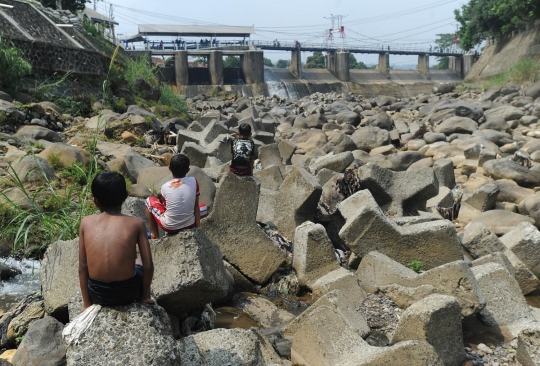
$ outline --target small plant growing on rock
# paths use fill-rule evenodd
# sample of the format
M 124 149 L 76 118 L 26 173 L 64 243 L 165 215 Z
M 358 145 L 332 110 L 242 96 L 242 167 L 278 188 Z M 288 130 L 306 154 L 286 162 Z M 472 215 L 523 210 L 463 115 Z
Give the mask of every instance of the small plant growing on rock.
M 407 264 L 408 265 L 406 266 L 417 273 L 419 273 L 423 272 L 423 265 L 421 261 L 419 260 L 414 260 Z
M 53 154 L 55 153 L 48 155 L 46 159 L 49 164 L 53 169 L 58 170 L 56 169 L 60 169 L 64 166 L 63 165 L 61 161 L 61 158 L 59 154 Z
M 87 172 L 85 168 L 78 161 L 68 166 L 63 169 L 60 175 L 64 178 L 70 179 L 74 182 L 82 186 L 83 185 L 87 184 Z

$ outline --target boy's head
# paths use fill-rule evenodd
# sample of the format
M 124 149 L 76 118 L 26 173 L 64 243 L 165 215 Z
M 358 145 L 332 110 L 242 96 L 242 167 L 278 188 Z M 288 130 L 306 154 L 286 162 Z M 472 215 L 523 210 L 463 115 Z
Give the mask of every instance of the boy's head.
M 126 183 L 123 175 L 117 172 L 102 172 L 97 174 L 92 183 L 91 188 L 96 205 L 103 211 L 120 207 L 127 197 L 128 195 L 126 187 Z
M 246 123 L 241 123 L 238 129 L 238 133 L 239 137 L 248 138 L 251 136 L 251 127 L 250 125 Z
M 172 157 L 169 165 L 169 169 L 175 178 L 184 178 L 189 171 L 190 161 L 186 155 L 182 154 L 177 154 Z

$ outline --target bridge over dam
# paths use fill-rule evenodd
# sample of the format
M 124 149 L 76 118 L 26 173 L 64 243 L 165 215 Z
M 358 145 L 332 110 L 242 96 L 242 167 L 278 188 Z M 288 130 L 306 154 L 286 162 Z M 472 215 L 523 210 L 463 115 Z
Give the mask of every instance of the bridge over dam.
M 479 56 L 456 49 L 427 49 L 408 47 L 399 48 L 386 46 L 375 47 L 358 45 L 336 46 L 321 44 L 301 44 L 297 42 L 281 42 L 277 40 L 268 42 L 246 40 L 238 41 L 217 41 L 217 36 L 235 34 L 250 35 L 248 27 L 239 27 L 238 33 L 220 33 L 212 27 L 196 26 L 170 26 L 165 32 L 162 25 L 157 31 L 150 26 L 139 26 L 139 41 L 148 35 L 206 37 L 209 33 L 212 41 L 190 42 L 184 41 L 160 42 L 157 46 L 146 41 L 142 48 L 129 51 L 132 55 L 145 54 L 156 56 L 174 57 L 174 66 L 162 69 L 163 80 L 176 83 L 180 91 L 188 97 L 205 92 L 216 86 L 245 95 L 277 95 L 294 99 L 300 98 L 315 92 L 353 92 L 365 95 L 387 94 L 397 96 L 403 96 L 430 92 L 435 84 L 444 83 L 460 83 Z M 290 52 L 290 66 L 286 69 L 264 67 L 264 50 Z M 375 70 L 349 69 L 350 53 L 361 54 L 378 54 L 378 63 Z M 392 70 L 390 66 L 391 55 L 414 55 L 418 57 L 417 70 Z M 302 67 L 301 52 L 316 52 L 326 52 L 325 61 L 325 69 L 308 69 Z M 450 70 L 432 70 L 429 66 L 429 56 L 443 57 L 447 55 L 450 59 Z M 238 56 L 240 60 L 240 68 L 224 68 L 224 58 L 228 56 Z M 194 67 L 189 62 L 189 57 L 204 58 L 206 67 Z

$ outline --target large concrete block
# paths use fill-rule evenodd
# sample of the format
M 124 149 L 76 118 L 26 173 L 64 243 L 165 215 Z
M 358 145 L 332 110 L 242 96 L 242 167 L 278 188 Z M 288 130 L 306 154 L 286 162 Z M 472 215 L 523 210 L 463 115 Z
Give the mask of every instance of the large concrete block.
M 494 235 L 488 227 L 481 223 L 471 223 L 465 227 L 464 233 L 461 242 L 464 247 L 474 259 L 497 252 L 504 252 L 507 248 L 495 234 Z
M 451 189 L 455 186 L 455 179 L 454 168 L 452 160 L 448 159 L 439 159 L 434 163 L 433 168 L 435 175 L 440 186 L 444 186 Z
M 266 234 L 260 228 L 255 221 L 259 202 L 260 183 L 252 177 L 240 177 L 228 172 L 222 180 L 214 201 L 214 207 L 212 212 L 202 223 L 202 228 L 209 238 L 219 246 L 226 260 L 249 278 L 259 283 L 265 283 L 286 258 L 286 253 L 280 250 Z
M 336 154 L 332 154 L 326 155 L 317 159 L 310 165 L 310 169 L 313 174 L 317 174 L 320 170 L 324 168 L 329 169 L 336 172 L 341 173 L 354 161 L 354 155 L 349 151 Z
M 277 191 L 264 190 L 261 195 L 257 215 L 257 221 L 262 222 L 272 222 L 278 229 L 283 236 L 287 238 L 293 238 L 296 227 L 306 221 L 312 221 L 322 192 L 322 188 L 315 177 L 310 174 L 304 169 L 300 167 L 294 166 Z
M 355 298 L 348 297 L 344 295 L 343 291 L 339 290 L 334 290 L 321 297 L 305 311 L 284 328 L 284 332 L 287 337 L 293 338 L 296 332 L 300 328 L 301 324 L 309 319 L 311 313 L 321 306 L 329 307 L 336 310 L 348 327 L 354 331 L 363 338 L 367 337 L 370 332 L 370 329 L 366 321 L 362 315 L 358 310 L 359 305 L 365 298 L 365 293 L 357 292 L 358 296 Z
M 308 221 L 296 228 L 294 239 L 294 253 L 292 265 L 296 271 L 299 282 L 304 285 L 311 287 L 316 280 L 330 272 L 340 267 L 337 262 L 334 255 L 333 246 L 323 226 Z
M 274 364 L 280 362 L 280 358 L 271 347 L 261 337 L 255 329 L 214 329 L 189 336 L 182 339 L 179 344 L 181 364 L 190 366 L 201 365 L 215 366 L 222 365 L 265 365 Z
M 390 347 L 373 347 L 367 344 L 356 332 L 349 328 L 336 310 L 326 306 L 319 306 L 301 323 L 293 338 L 291 358 L 294 365 L 326 365 L 355 366 L 365 365 L 422 366 L 428 365 L 433 366 L 442 366 L 443 364 L 432 347 L 427 342 L 417 341 L 406 341 Z
M 425 211 L 427 200 L 437 195 L 439 186 L 432 168 L 427 168 L 402 172 L 394 172 L 388 169 L 383 168 L 373 163 L 369 163 L 360 167 L 359 182 L 362 187 L 369 190 L 381 208 L 385 212 L 390 216 L 401 216 L 414 215 L 421 211 Z
M 537 277 L 511 250 L 506 250 L 504 253 L 514 268 L 514 277 L 518 283 L 524 295 L 529 294 L 540 288 L 540 281 Z
M 422 273 L 418 274 L 378 252 L 371 252 L 363 258 L 356 273 L 360 279 L 362 287 L 369 292 L 381 291 L 391 298 L 402 308 L 407 308 L 415 302 L 432 294 L 439 294 L 453 296 L 459 301 L 463 317 L 478 313 L 485 305 L 485 300 L 482 292 L 469 266 L 463 261 L 457 261 L 443 265 Z
M 151 246 L 155 269 L 152 284 L 152 293 L 157 301 L 168 313 L 179 316 L 199 307 L 225 297 L 231 284 L 222 259 L 222 254 L 218 246 L 209 240 L 205 233 L 199 229 L 185 230 L 173 236 L 165 236 L 157 241 L 153 241 Z
M 273 165 L 279 167 L 280 169 L 284 169 L 284 164 L 283 164 L 278 145 L 277 143 L 267 145 L 263 146 L 259 149 L 259 159 L 261 163 L 263 169 L 267 168 Z
M 341 267 L 333 271 L 318 279 L 313 285 L 313 298 L 316 299 L 334 290 L 341 290 L 344 296 L 345 296 L 353 301 L 362 301 L 365 299 L 366 295 L 360 284 L 359 278 L 352 272 Z
M 486 306 L 479 314 L 481 321 L 487 325 L 492 326 L 507 327 L 509 332 L 516 338 L 520 331 L 532 325 L 539 325 L 526 301 L 517 282 L 502 266 L 497 263 L 488 263 L 480 266 L 473 267 L 472 270 L 483 293 L 486 301 Z
M 472 262 L 472 267 L 479 266 L 488 263 L 498 263 L 509 272 L 511 276 L 515 277 L 515 271 L 514 267 L 508 258 L 504 253 L 499 252 L 483 256 L 477 259 Z
M 50 245 L 47 250 L 41 263 L 40 278 L 45 309 L 46 313 L 65 323 L 69 320 L 68 313 L 68 304 L 70 299 L 77 291 L 80 287 L 79 281 L 78 270 L 79 263 L 78 258 L 79 250 L 78 239 L 67 241 L 59 241 Z
M 254 177 L 260 181 L 261 187 L 263 189 L 271 190 L 272 191 L 276 191 L 283 182 L 283 177 L 281 169 L 275 165 L 270 165 L 269 167 L 258 170 L 254 172 Z
M 338 235 L 357 256 L 362 257 L 372 251 L 376 250 L 405 265 L 414 260 L 421 260 L 425 269 L 430 269 L 462 258 L 459 241 L 453 224 L 447 220 L 440 220 L 400 226 L 393 221 L 387 218 L 379 208 L 374 208 L 373 203 L 358 208 L 355 214 L 347 220 Z
M 528 222 L 523 222 L 518 225 L 511 231 L 500 238 L 501 242 L 509 249 L 531 270 L 535 267 L 540 264 L 540 233 L 534 225 Z
M 415 303 L 405 310 L 401 316 L 396 330 L 392 338 L 391 344 L 395 344 L 402 341 L 411 340 L 420 340 L 425 341 L 434 347 L 435 351 L 446 366 L 452 366 L 461 365 L 466 359 L 463 343 L 460 308 L 458 301 L 454 297 L 436 294 L 423 299 Z
M 540 327 L 532 327 L 534 328 L 524 330 L 519 333 L 518 340 L 518 344 L 516 358 L 519 363 L 523 366 L 536 366 L 540 365 Z

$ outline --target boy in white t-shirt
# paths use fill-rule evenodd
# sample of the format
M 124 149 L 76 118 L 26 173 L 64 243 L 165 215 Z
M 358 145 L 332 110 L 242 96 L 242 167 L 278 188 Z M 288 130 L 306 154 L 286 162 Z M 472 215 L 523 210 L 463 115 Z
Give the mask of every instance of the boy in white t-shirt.
M 163 229 L 166 233 L 173 234 L 185 229 L 200 227 L 201 213 L 199 203 L 199 185 L 197 181 L 194 177 L 185 177 L 189 170 L 190 161 L 188 157 L 182 154 L 173 155 L 169 165 L 169 169 L 173 175 L 173 179 L 164 184 L 161 188 L 161 198 L 150 196 L 145 200 L 146 206 L 146 213 L 151 229 L 151 238 L 155 239 L 159 238 L 159 231 L 158 226 Z

